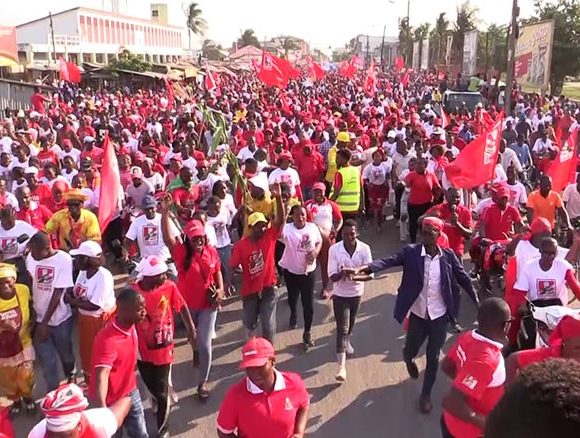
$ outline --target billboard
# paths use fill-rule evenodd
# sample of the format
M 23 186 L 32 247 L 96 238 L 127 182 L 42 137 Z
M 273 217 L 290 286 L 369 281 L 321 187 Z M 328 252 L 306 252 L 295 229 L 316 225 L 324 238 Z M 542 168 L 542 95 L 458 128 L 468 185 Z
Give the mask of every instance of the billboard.
M 547 90 L 549 82 L 553 43 L 554 23 L 553 19 L 521 27 L 519 37 L 516 43 L 515 56 L 514 78 L 520 85 L 529 85 L 542 88 Z
M 465 32 L 464 39 L 463 55 L 462 68 L 462 72 L 467 75 L 472 75 L 476 73 L 477 63 L 477 55 L 478 33 L 477 29 L 466 33 Z
M 422 39 L 421 50 L 421 58 L 420 65 L 422 70 L 427 70 L 429 67 L 429 39 L 424 39 L 423 41 Z
M 420 67 L 420 41 L 416 41 L 413 43 L 412 64 L 412 68 L 416 71 L 418 71 Z
M 2 65 L 6 65 L 5 61 L 12 62 L 18 62 L 18 54 L 16 38 L 15 27 L 5 26 L 0 26 L 0 56 Z

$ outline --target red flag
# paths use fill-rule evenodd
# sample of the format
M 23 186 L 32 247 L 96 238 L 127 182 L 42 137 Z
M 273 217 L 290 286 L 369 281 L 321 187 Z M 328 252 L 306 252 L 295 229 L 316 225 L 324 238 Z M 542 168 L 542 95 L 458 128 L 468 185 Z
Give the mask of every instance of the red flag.
M 448 116 L 443 108 L 443 106 L 441 106 L 441 115 L 442 127 L 445 128 L 449 125 L 449 116 Z
M 352 79 L 354 78 L 356 72 L 356 68 L 353 64 L 351 59 L 351 61 L 343 61 L 340 66 L 339 70 L 339 74 L 347 78 Z
M 280 68 L 284 74 L 286 82 L 290 79 L 298 79 L 300 76 L 300 71 L 295 68 L 288 60 L 274 56 L 273 57 L 275 62 L 277 62 Z
M 207 91 L 212 91 L 217 88 L 216 80 L 215 79 L 213 75 L 207 62 L 206 60 L 205 66 L 205 70 L 206 74 L 204 82 L 205 87 Z
M 323 79 L 325 75 L 325 71 L 324 70 L 320 65 L 313 61 L 311 57 L 307 57 L 307 63 L 308 75 L 313 82 L 319 80 Z
M 174 96 L 173 89 L 169 81 L 168 81 L 167 77 L 164 77 L 164 81 L 166 90 L 168 103 L 167 105 L 167 109 L 171 110 L 174 106 Z
M 98 209 L 98 220 L 103 233 L 119 206 L 119 201 L 122 190 L 120 180 L 120 176 L 117 158 L 115 152 L 114 146 L 107 136 L 104 141 L 103 149 L 104 151 L 102 168 L 101 169 L 101 178 L 100 193 Z
M 409 85 L 410 77 L 410 70 L 408 69 L 407 68 L 401 80 L 401 84 L 405 87 L 406 87 Z
M 437 78 L 439 81 L 443 81 L 445 77 L 445 73 L 443 71 L 439 71 L 438 74 Z
M 559 192 L 565 189 L 567 185 L 574 182 L 576 178 L 576 168 L 578 159 L 576 150 L 578 129 L 577 127 L 568 137 L 564 144 L 560 149 L 557 157 L 549 163 L 548 167 L 545 173 L 552 178 L 552 190 Z
M 376 74 L 375 69 L 374 60 L 371 60 L 371 62 L 367 70 L 365 79 L 363 85 L 364 90 L 369 94 L 373 94 L 376 90 Z
M 75 83 L 79 83 L 81 80 L 81 74 L 80 70 L 76 64 L 72 62 L 67 61 L 61 56 L 58 61 L 59 67 L 60 79 L 68 82 Z
M 60 79 L 65 81 L 69 81 L 69 73 L 66 60 L 62 57 L 60 57 L 58 61 L 59 67 Z
M 394 61 L 395 69 L 399 72 L 401 72 L 402 71 L 404 67 L 404 63 L 403 58 L 399 56 L 395 58 L 395 63 Z
M 360 70 L 364 68 L 364 62 L 362 58 L 356 55 L 353 55 L 350 62 L 356 69 Z
M 260 71 L 258 73 L 258 78 L 266 85 L 271 87 L 276 86 L 282 88 L 286 87 L 287 80 L 284 72 L 280 65 L 277 61 L 274 56 L 264 50 L 262 53 L 262 59 Z
M 282 106 L 283 111 L 287 113 L 291 112 L 291 108 L 288 102 L 288 99 L 284 90 L 280 94 L 280 99 L 279 99 Z
M 501 116 L 492 128 L 478 137 L 470 143 L 461 151 L 456 159 L 445 168 L 447 177 L 453 186 L 457 188 L 472 188 L 485 183 L 493 179 L 498 156 L 501 137 L 503 119 Z
M 253 68 L 254 68 L 255 73 L 258 74 L 260 71 L 260 66 L 256 60 L 255 59 L 251 59 L 251 63 Z

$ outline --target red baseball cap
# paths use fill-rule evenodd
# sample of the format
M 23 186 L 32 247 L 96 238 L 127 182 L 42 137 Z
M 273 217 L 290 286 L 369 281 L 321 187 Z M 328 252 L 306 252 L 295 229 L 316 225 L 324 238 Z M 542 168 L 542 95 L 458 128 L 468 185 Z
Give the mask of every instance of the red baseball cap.
M 288 151 L 282 151 L 278 156 L 278 160 L 286 159 L 291 161 L 293 159 L 292 154 Z
M 317 182 L 313 184 L 312 189 L 313 190 L 322 190 L 323 193 L 325 193 L 326 189 L 326 187 L 324 183 L 322 182 Z
M 191 239 L 194 238 L 198 237 L 202 237 L 206 235 L 204 226 L 200 221 L 196 220 L 191 220 L 186 226 L 184 231 L 187 237 Z
M 260 337 L 253 337 L 242 347 L 242 360 L 240 366 L 241 369 L 245 369 L 249 367 L 260 367 L 266 364 L 269 358 L 275 358 L 275 353 L 274 348 L 268 340 Z

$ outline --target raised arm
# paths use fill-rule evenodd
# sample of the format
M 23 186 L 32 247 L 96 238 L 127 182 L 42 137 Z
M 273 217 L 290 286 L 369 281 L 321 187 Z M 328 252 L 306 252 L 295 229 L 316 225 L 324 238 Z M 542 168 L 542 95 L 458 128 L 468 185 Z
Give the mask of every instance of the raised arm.
M 171 231 L 170 222 L 170 218 L 171 196 L 167 195 L 161 199 L 161 208 L 162 212 L 161 221 L 161 228 L 164 242 L 171 252 L 175 246 L 178 242 L 176 238 Z
M 274 219 L 273 224 L 276 228 L 281 229 L 286 219 L 286 209 L 281 197 L 280 186 L 277 182 L 270 187 L 271 194 L 274 198 L 276 202 L 276 213 Z

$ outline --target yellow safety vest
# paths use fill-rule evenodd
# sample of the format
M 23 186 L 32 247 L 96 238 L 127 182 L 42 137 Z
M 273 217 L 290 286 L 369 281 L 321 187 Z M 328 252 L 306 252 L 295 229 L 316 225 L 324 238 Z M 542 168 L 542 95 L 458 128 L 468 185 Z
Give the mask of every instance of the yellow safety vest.
M 336 202 L 341 212 L 354 212 L 359 211 L 361 191 L 360 177 L 359 168 L 352 166 L 339 168 L 338 172 L 342 175 L 342 188 Z

